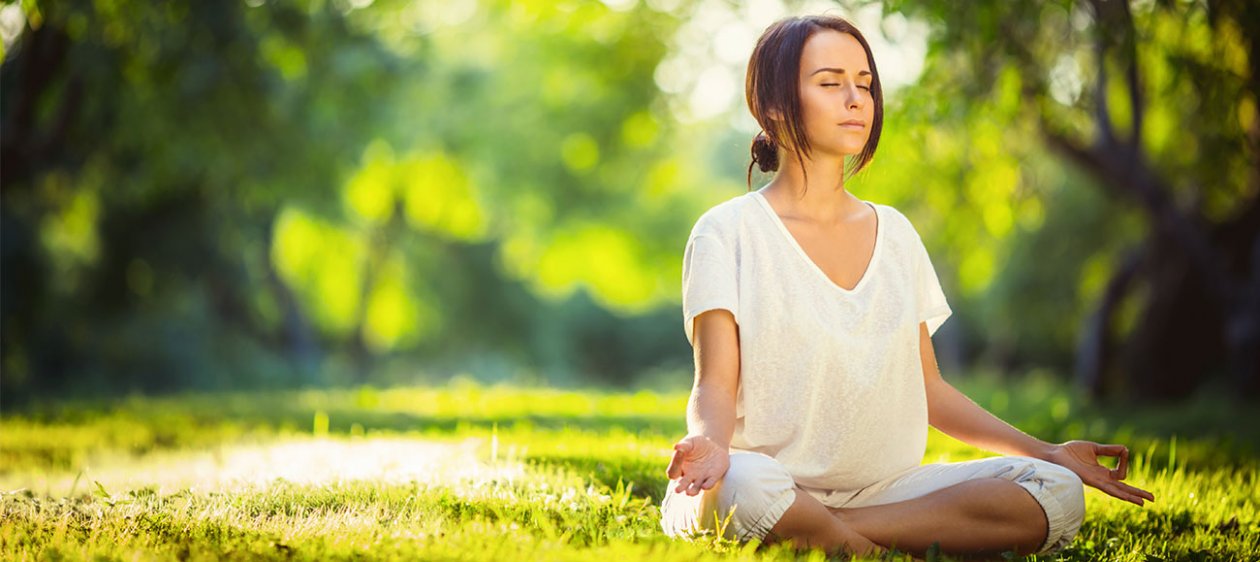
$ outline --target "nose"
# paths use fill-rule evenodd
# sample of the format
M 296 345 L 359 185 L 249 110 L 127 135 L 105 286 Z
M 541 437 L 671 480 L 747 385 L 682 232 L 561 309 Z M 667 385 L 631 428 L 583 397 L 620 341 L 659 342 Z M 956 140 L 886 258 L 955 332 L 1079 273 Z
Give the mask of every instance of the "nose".
M 856 110 L 862 109 L 864 103 L 863 92 L 856 83 L 851 83 L 849 88 L 847 90 L 847 95 L 846 104 L 849 109 Z

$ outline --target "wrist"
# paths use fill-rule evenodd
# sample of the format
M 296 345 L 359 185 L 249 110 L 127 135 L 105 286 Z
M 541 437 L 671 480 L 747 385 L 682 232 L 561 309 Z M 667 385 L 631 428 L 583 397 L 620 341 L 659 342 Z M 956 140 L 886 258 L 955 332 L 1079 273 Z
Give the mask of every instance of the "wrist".
M 1037 445 L 1032 452 L 1031 456 L 1040 460 L 1051 461 L 1060 445 L 1042 441 L 1038 441 Z
M 713 436 L 705 436 L 720 449 L 724 451 L 729 451 L 729 440 L 723 440 L 717 437 Z
M 703 431 L 697 432 L 689 432 L 688 437 L 702 438 L 708 441 L 720 449 L 727 450 L 729 449 L 729 440 L 723 440 L 718 436 L 707 433 Z

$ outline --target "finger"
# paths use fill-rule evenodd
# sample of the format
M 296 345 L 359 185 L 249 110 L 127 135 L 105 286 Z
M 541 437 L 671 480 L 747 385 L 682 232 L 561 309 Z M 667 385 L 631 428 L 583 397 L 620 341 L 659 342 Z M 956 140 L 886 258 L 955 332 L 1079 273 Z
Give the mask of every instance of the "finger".
M 1127 447 L 1119 444 L 1095 444 L 1094 451 L 1096 455 L 1116 457 L 1119 458 L 1115 469 L 1108 469 L 1110 477 L 1117 480 L 1123 479 L 1127 476 L 1128 460 L 1129 453 Z
M 690 496 L 694 496 L 698 494 L 703 490 L 701 486 L 702 482 L 698 479 L 692 481 L 691 485 L 687 489 L 686 493 Z
M 1116 483 L 1111 483 L 1100 489 L 1112 496 L 1134 504 L 1140 506 L 1144 505 L 1143 504 L 1144 499 L 1123 489 Z
M 1116 457 L 1121 455 L 1125 449 L 1124 445 L 1114 444 L 1095 444 L 1095 454 Z
M 1129 462 L 1129 451 L 1127 447 L 1122 447 L 1122 451 L 1117 469 L 1119 473 L 1117 478 L 1121 480 L 1126 479 Z
M 667 468 L 667 477 L 671 480 L 675 479 L 681 474 L 682 455 L 680 451 L 675 451 Z
M 1149 501 L 1154 501 L 1154 495 L 1150 492 L 1121 482 L 1117 482 L 1114 484 L 1128 493 L 1142 498 Z
M 717 479 L 716 477 L 711 476 L 704 479 L 703 484 L 702 482 L 701 488 L 705 490 L 711 489 L 716 483 Z
M 1098 489 L 1110 496 L 1132 503 L 1137 503 L 1134 497 L 1121 491 L 1117 488 L 1109 484 L 1097 487 Z
M 693 480 L 690 476 L 685 475 L 678 480 L 678 484 L 675 489 L 675 493 L 680 493 L 686 490 Z

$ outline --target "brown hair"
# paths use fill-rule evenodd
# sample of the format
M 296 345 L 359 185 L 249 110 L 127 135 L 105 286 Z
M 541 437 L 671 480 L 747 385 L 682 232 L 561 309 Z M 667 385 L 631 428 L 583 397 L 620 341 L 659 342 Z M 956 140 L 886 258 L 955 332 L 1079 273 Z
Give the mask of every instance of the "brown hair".
M 857 173 L 870 162 L 876 149 L 882 128 L 883 116 L 882 87 L 871 49 L 860 31 L 848 21 L 837 16 L 818 15 L 784 18 L 768 27 L 757 42 L 749 61 L 746 77 L 746 98 L 750 111 L 763 130 L 754 138 L 751 148 L 752 163 L 748 167 L 748 185 L 750 191 L 752 166 L 757 164 L 762 172 L 774 172 L 779 168 L 778 148 L 790 149 L 795 153 L 804 173 L 804 160 L 811 150 L 803 125 L 799 85 L 800 59 L 807 38 L 820 30 L 829 29 L 848 34 L 857 39 L 865 51 L 872 76 L 871 93 L 874 105 L 874 115 L 869 137 L 849 176 Z M 771 108 L 780 110 L 782 121 L 773 121 L 769 116 Z

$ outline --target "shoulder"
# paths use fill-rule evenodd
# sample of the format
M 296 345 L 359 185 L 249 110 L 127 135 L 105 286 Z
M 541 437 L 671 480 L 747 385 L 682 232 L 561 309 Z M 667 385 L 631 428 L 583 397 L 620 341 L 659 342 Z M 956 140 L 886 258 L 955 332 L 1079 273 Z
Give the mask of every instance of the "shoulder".
M 908 237 L 906 236 L 918 238 L 917 230 L 907 216 L 898 209 L 890 205 L 872 202 L 879 212 L 879 219 L 887 219 L 889 233 L 895 235 L 899 238 Z
M 884 235 L 889 251 L 898 257 L 898 259 L 910 262 L 918 262 L 926 255 L 927 251 L 924 241 L 913 222 L 900 210 L 890 205 L 875 204 L 879 210 L 881 219 L 886 219 L 888 228 Z
M 881 211 L 880 218 L 887 218 L 889 227 L 887 235 L 889 250 L 902 260 L 915 263 L 915 267 L 920 267 L 925 263 L 930 263 L 929 252 L 923 238 L 914 224 L 905 214 L 892 206 L 877 204 Z
M 739 231 L 746 223 L 749 212 L 757 210 L 752 207 L 758 204 L 753 193 L 749 192 L 725 200 L 714 205 L 703 212 L 696 221 L 692 229 L 690 237 L 694 238 L 698 236 L 711 236 L 723 241 L 737 241 Z

